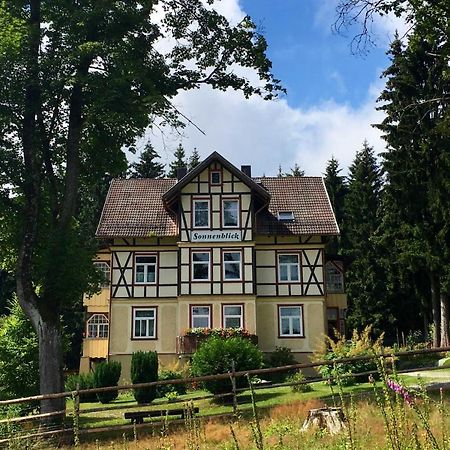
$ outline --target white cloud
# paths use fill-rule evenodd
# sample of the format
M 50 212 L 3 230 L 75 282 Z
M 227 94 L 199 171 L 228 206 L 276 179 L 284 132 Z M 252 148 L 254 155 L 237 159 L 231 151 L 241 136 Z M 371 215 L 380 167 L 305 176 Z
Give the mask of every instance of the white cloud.
M 379 80 L 370 87 L 365 100 L 357 107 L 330 101 L 321 103 L 309 108 L 292 107 L 285 98 L 274 102 L 266 102 L 256 96 L 246 101 L 241 93 L 229 90 L 225 92 L 215 91 L 208 87 L 192 91 L 180 93 L 175 100 L 176 107 L 206 133 L 204 135 L 191 125 L 187 126 L 182 136 L 169 130 L 163 135 L 156 129 L 149 131 L 149 137 L 160 152 L 163 161 L 168 164 L 173 158 L 173 151 L 181 141 L 189 156 L 195 146 L 203 158 L 216 150 L 238 167 L 242 164 L 251 164 L 253 168 L 253 175 L 276 175 L 279 164 L 286 172 L 297 163 L 304 169 L 307 175 L 321 175 L 325 171 L 326 163 L 333 155 L 338 159 L 345 172 L 366 138 L 378 154 L 384 147 L 379 131 L 370 125 L 382 121 L 382 113 L 375 111 L 375 103 L 383 84 Z M 233 20 L 238 20 L 242 13 L 238 0 L 221 0 L 222 11 Z M 329 74 L 339 84 L 339 75 Z
M 216 150 L 236 165 L 252 164 L 254 175 L 276 175 L 280 163 L 285 171 L 297 163 L 304 169 L 307 175 L 320 175 L 324 172 L 327 161 L 334 155 L 346 169 L 366 138 L 378 153 L 383 147 L 379 132 L 370 125 L 382 120 L 382 114 L 374 109 L 378 89 L 373 86 L 372 93 L 361 107 L 355 109 L 348 105 L 339 104 L 331 101 L 306 109 L 290 107 L 286 100 L 266 102 L 259 98 L 243 99 L 241 94 L 233 91 L 217 92 L 207 88 L 180 94 L 176 100 L 177 108 L 186 113 L 193 122 L 205 132 L 204 136 L 190 124 L 186 127 L 182 140 L 177 136 L 164 136 L 164 143 L 170 151 L 181 141 L 188 154 L 196 147 L 203 158 Z M 157 148 L 162 147 L 161 135 L 157 132 L 151 137 Z M 170 161 L 171 155 L 169 150 L 162 158 Z

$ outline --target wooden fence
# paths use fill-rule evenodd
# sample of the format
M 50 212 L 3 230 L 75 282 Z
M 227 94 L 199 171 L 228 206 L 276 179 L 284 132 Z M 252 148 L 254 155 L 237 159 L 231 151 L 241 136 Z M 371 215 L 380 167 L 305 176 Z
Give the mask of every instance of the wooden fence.
M 381 358 L 395 360 L 411 356 L 450 352 L 450 347 L 439 348 L 416 350 L 332 360 L 324 360 L 311 363 L 303 363 L 286 366 L 244 371 L 232 371 L 227 373 L 198 377 L 142 383 L 72 391 L 45 395 L 40 395 L 0 401 L 0 408 L 4 409 L 16 405 L 34 403 L 39 401 L 64 397 L 73 399 L 74 407 L 70 414 L 70 426 L 59 425 L 55 426 L 50 424 L 51 419 L 64 417 L 68 414 L 66 410 L 43 414 L 39 414 L 34 411 L 29 415 L 18 417 L 8 417 L 0 420 L 0 427 L 13 430 L 14 436 L 0 436 L 0 445 L 6 444 L 13 439 L 27 439 L 53 437 L 60 435 L 71 438 L 89 434 L 97 434 L 107 432 L 121 432 L 139 429 L 145 427 L 160 425 L 164 422 L 149 422 L 141 424 L 128 424 L 88 428 L 80 427 L 80 417 L 87 414 L 153 406 L 154 405 L 116 405 L 87 409 L 82 409 L 80 405 L 80 395 L 113 391 L 129 391 L 136 388 L 154 387 L 180 384 L 197 385 L 205 381 L 230 380 L 231 388 L 229 393 L 196 397 L 193 401 L 231 397 L 232 413 L 226 414 L 202 416 L 201 419 L 217 418 L 235 416 L 238 409 L 238 401 L 237 396 L 249 388 L 236 388 L 236 378 L 247 376 L 251 377 L 256 376 L 262 377 L 275 373 L 300 371 L 304 369 L 313 369 L 321 366 L 368 361 Z M 331 378 L 316 377 L 300 381 L 274 384 L 264 383 L 252 384 L 252 388 L 256 390 L 330 381 Z M 400 374 L 419 370 L 424 371 L 440 369 L 440 367 L 418 367 L 396 372 Z M 359 377 L 374 374 L 375 370 L 345 376 Z M 36 429 L 32 430 L 24 424 L 38 422 Z M 169 404 L 186 403 L 186 399 L 177 399 Z M 184 423 L 184 420 L 175 420 L 170 420 L 170 424 Z M 168 406 L 168 404 L 160 405 L 157 406 Z

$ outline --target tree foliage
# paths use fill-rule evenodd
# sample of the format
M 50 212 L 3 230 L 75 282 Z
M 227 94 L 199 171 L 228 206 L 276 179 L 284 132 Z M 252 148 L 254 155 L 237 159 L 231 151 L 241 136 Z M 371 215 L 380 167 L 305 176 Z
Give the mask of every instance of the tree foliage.
M 177 146 L 177 147 L 174 153 L 174 159 L 169 165 L 168 177 L 171 178 L 176 178 L 177 176 L 177 170 L 181 168 L 187 168 L 186 158 L 186 154 L 184 149 L 181 143 Z
M 344 176 L 339 174 L 342 170 L 339 166 L 339 161 L 332 156 L 332 157 L 327 164 L 324 176 L 324 180 L 332 208 L 336 218 L 337 223 L 342 233 L 343 229 L 344 213 L 344 205 L 345 195 L 347 191 L 347 184 Z M 329 239 L 327 246 L 327 253 L 332 254 L 340 254 L 340 238 L 336 237 L 333 237 Z
M 348 190 L 345 200 L 344 234 L 342 241 L 343 254 L 350 260 L 350 265 L 347 271 L 346 289 L 348 294 L 348 325 L 350 329 L 356 329 L 361 331 L 369 324 L 373 325 L 373 331 L 378 334 L 385 329 L 393 320 L 386 292 L 384 278 L 384 272 L 379 262 L 378 249 L 373 237 L 379 226 L 379 211 L 382 182 L 379 166 L 374 155 L 373 148 L 365 141 L 362 149 L 358 152 L 349 170 L 348 183 Z
M 193 169 L 199 165 L 201 161 L 200 160 L 200 156 L 196 148 L 195 147 L 188 161 L 188 169 L 189 171 Z
M 387 143 L 387 151 L 383 154 L 387 183 L 385 190 L 383 229 L 382 237 L 395 249 L 397 263 L 405 278 L 420 275 L 420 279 L 427 278 L 435 328 L 434 345 L 448 345 L 448 311 L 450 247 L 450 230 L 449 226 L 450 210 L 448 175 L 450 167 L 449 120 L 450 116 L 447 96 L 450 89 L 448 62 L 440 56 L 448 42 L 439 42 L 440 33 L 431 33 L 427 26 L 428 36 L 424 36 L 421 24 L 416 24 L 416 30 L 405 46 L 397 39 L 391 45 L 391 66 L 383 73 L 387 79 L 386 87 L 380 97 L 384 104 L 379 108 L 386 113 L 386 118 L 378 126 L 383 132 L 383 136 Z
M 30 396 L 39 394 L 39 380 L 38 347 L 37 337 L 31 323 L 24 313 L 17 301 L 17 299 L 11 302 L 8 315 L 1 318 L 0 329 L 0 398 L 7 399 Z
M 0 177 L 0 247 L 2 266 L 15 271 L 18 299 L 39 335 L 40 391 L 44 394 L 63 390 L 60 316 L 62 303 L 81 298 L 83 292 L 96 289 L 96 278 L 90 262 L 96 248 L 86 230 L 93 230 L 91 211 L 99 209 L 97 201 L 104 189 L 104 181 L 126 171 L 126 161 L 122 148 L 133 147 L 135 140 L 156 120 L 180 126 L 179 114 L 170 101 L 178 92 L 206 85 L 223 90 L 230 88 L 241 91 L 246 97 L 256 94 L 266 99 L 273 99 L 282 88 L 271 73 L 271 64 L 265 55 L 267 44 L 248 16 L 233 26 L 211 6 L 214 2 L 167 0 L 144 2 L 138 0 L 101 2 L 92 0 L 80 2 L 58 2 L 47 0 L 3 0 L 0 4 Z M 42 413 L 63 409 L 61 399 L 42 402 Z M 238 66 L 256 71 L 259 81 L 253 82 L 239 71 Z M 160 45 L 163 38 L 172 45 Z
M 164 176 L 164 164 L 157 161 L 160 157 L 152 145 L 150 141 L 148 141 L 144 149 L 140 155 L 138 162 L 131 164 L 131 168 L 130 175 L 131 178 L 160 178 Z

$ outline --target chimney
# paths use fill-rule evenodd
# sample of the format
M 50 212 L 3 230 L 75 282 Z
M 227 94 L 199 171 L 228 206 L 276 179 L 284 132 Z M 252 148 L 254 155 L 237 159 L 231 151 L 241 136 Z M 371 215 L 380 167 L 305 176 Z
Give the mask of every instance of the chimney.
M 177 179 L 178 181 L 182 179 L 187 173 L 187 168 L 185 167 L 179 167 L 181 168 L 177 168 Z
M 241 171 L 246 175 L 251 178 L 251 166 L 249 165 L 241 165 Z

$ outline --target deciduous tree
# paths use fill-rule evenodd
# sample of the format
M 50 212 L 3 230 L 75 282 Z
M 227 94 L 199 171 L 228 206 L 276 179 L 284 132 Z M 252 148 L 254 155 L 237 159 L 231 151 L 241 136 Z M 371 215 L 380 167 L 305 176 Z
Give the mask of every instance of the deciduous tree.
M 86 193 L 85 198 L 95 198 L 97 181 L 126 171 L 126 161 L 122 148 L 132 145 L 157 118 L 173 124 L 180 124 L 179 114 L 170 101 L 178 92 L 206 85 L 223 90 L 230 88 L 241 91 L 247 97 L 255 94 L 267 99 L 274 98 L 281 88 L 270 72 L 271 64 L 265 55 L 266 43 L 248 16 L 234 27 L 211 6 L 212 0 L 206 6 L 201 0 L 109 1 L 56 2 L 52 0 L 3 0 L 0 5 L 0 203 L 1 255 L 10 269 L 15 267 L 18 300 L 39 336 L 40 393 L 44 394 L 63 391 L 61 327 L 60 315 L 63 302 L 79 298 L 89 289 L 92 272 L 91 259 L 94 251 L 81 218 L 84 206 L 80 202 L 80 191 Z M 64 399 L 42 401 L 41 409 L 43 413 L 64 409 Z M 260 78 L 255 84 L 238 70 L 239 66 L 254 69 Z M 174 44 L 164 53 L 160 41 L 166 37 Z

